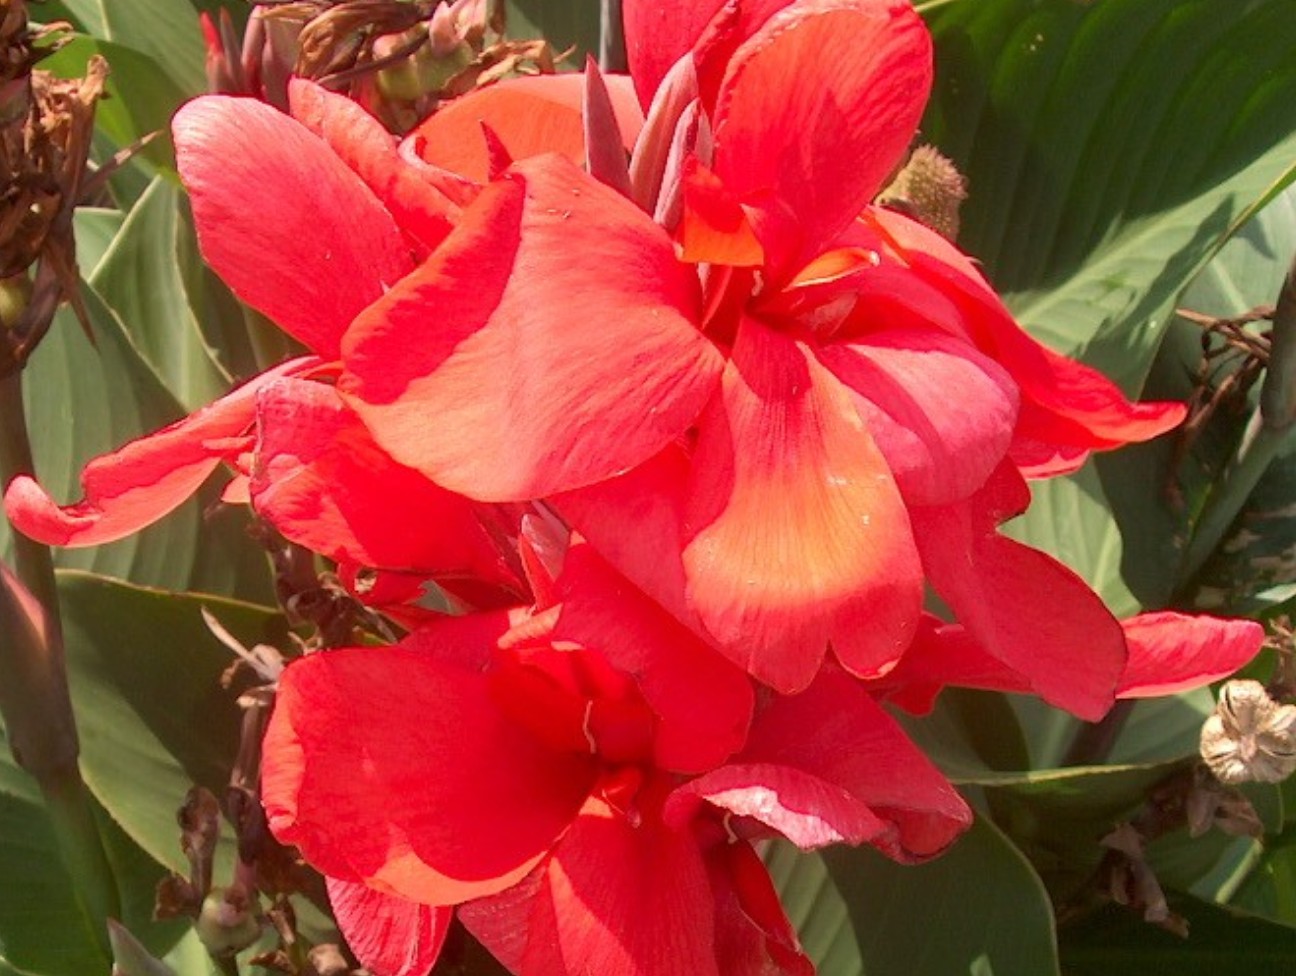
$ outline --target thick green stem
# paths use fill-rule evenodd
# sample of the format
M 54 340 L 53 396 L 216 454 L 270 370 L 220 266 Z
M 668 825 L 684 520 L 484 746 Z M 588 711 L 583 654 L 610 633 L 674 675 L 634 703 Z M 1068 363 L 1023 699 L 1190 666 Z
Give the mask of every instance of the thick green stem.
M 13 545 L 15 573 L 0 572 L 0 711 L 16 762 L 36 779 L 42 790 L 61 852 L 72 879 L 74 890 L 96 940 L 110 953 L 106 920 L 121 915 L 115 881 L 77 764 L 79 747 L 68 687 L 55 577 L 49 549 L 14 531 Z M 32 461 L 22 400 L 21 372 L 0 377 L 0 485 L 7 485 L 16 475 L 32 473 Z

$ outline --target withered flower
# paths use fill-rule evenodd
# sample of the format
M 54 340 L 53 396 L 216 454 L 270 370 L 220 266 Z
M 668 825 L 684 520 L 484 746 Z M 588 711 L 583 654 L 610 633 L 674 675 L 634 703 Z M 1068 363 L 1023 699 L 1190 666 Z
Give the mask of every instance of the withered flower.
M 1224 784 L 1251 782 L 1277 783 L 1296 771 L 1296 706 L 1280 704 L 1272 699 L 1262 684 L 1252 680 L 1234 680 L 1224 684 L 1215 712 L 1203 725 L 1200 743 L 1201 756 L 1212 773 Z
M 88 334 L 89 322 L 79 296 L 72 218 L 75 206 L 101 185 L 107 170 L 91 174 L 87 166 L 92 141 L 95 103 L 103 94 L 109 66 L 100 56 L 91 57 L 84 79 L 61 79 L 32 67 L 53 48 L 38 44 L 58 28 L 30 29 L 23 2 L 8 4 L 0 18 L 0 188 L 0 280 L 9 296 L 19 295 L 22 301 L 11 301 L 0 346 L 0 376 L 20 368 L 46 331 L 59 304 L 70 300 Z

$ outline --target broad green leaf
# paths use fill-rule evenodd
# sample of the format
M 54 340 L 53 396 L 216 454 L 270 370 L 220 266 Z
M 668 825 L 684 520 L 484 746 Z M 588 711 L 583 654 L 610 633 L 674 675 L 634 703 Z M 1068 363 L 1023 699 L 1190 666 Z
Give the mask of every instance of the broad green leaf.
M 204 606 L 248 646 L 267 639 L 277 617 L 268 610 L 231 601 L 145 589 L 82 573 L 64 572 L 59 579 L 71 688 L 82 739 L 82 766 L 87 785 L 132 838 L 157 861 L 179 872 L 186 870 L 175 824 L 175 811 L 195 782 L 222 795 L 236 751 L 241 714 L 232 692 L 222 689 L 219 677 L 234 658 L 208 631 L 199 612 Z
M 118 233 L 125 219 L 125 214 L 118 210 L 110 208 L 82 207 L 76 210 L 74 217 L 77 262 L 85 277 L 89 277 Z
M 599 50 L 600 28 L 600 0 L 565 0 L 559 4 L 552 0 L 506 0 L 507 36 L 519 39 L 544 37 L 559 54 L 573 45 L 576 49 L 567 64 L 578 68 L 583 65 L 586 53 L 597 56 Z
M 178 419 L 184 412 L 131 344 L 118 320 L 91 289 L 82 289 L 98 346 L 91 347 L 69 308 L 62 309 L 24 372 L 25 403 L 37 474 L 56 500 L 69 501 L 80 497 L 79 474 L 86 461 Z M 266 561 L 245 533 L 246 513 L 228 506 L 214 507 L 214 485 L 140 534 L 106 546 L 89 549 L 68 549 L 57 552 L 58 565 L 88 569 L 150 585 L 228 593 L 261 600 L 270 600 Z M 0 519 L 0 558 L 7 558 L 11 528 Z
M 1021 321 L 1041 339 L 1102 369 L 1134 393 L 1143 383 L 1181 290 L 1249 208 L 1278 190 L 1296 171 L 1296 74 L 1289 54 L 1296 42 L 1296 23 L 1287 0 L 1251 0 L 1222 4 L 1208 0 L 1107 0 L 1093 5 L 1066 0 L 931 3 L 928 15 L 937 43 L 938 80 L 923 131 L 955 159 L 971 181 L 960 244 L 981 261 Z M 1122 581 L 1120 533 L 1101 486 L 1091 474 L 1035 486 L 1033 508 L 1011 529 L 1018 537 L 1051 551 L 1065 538 L 1082 575 L 1122 609 L 1164 601 L 1175 583 L 1130 588 Z M 1161 534 L 1128 546 L 1128 551 L 1164 553 L 1171 545 L 1155 493 L 1127 521 L 1157 527 Z M 1141 485 L 1157 488 L 1164 483 L 1163 458 L 1122 453 L 1111 460 Z
M 814 962 L 819 976 L 863 976 L 863 964 L 848 909 L 821 856 L 817 853 L 802 852 L 788 842 L 780 840 L 770 843 L 763 853 L 763 857 L 790 923 L 796 930 L 805 952 Z
M 916 717 L 898 710 L 893 713 L 913 742 L 950 778 L 971 780 L 996 770 L 1018 770 L 1030 767 L 1030 753 L 1020 724 L 1009 700 L 1013 696 L 949 687 L 943 691 L 929 715 Z
M 1147 976 L 1152 973 L 1172 973 L 1176 976 L 1216 976 L 1239 973 L 1279 973 L 1289 971 L 1296 954 L 1296 929 L 1277 925 L 1254 916 L 1210 904 L 1187 896 L 1170 894 L 1170 909 L 1186 918 L 1191 926 L 1188 938 L 1180 938 L 1142 920 L 1139 915 L 1118 905 L 1108 906 L 1058 932 L 1064 970 L 1073 976 Z
M 0 879 L 0 974 L 21 973 L 36 976 L 75 976 L 107 972 L 109 964 L 75 898 L 72 881 L 64 867 L 50 822 L 34 781 L 14 764 L 0 727 Z M 118 887 L 125 921 L 153 952 L 168 952 L 188 928 L 184 923 L 155 923 L 150 920 L 155 887 L 164 870 L 127 837 L 109 817 L 96 807 L 97 819 Z
M 63 5 L 100 40 L 113 42 L 122 47 L 131 49 L 156 62 L 175 86 L 187 96 L 205 91 L 205 50 L 195 9 L 189 0 L 62 0 Z
M 869 848 L 830 848 L 821 855 L 849 909 L 867 976 L 1047 976 L 1059 973 L 1054 938 L 1054 916 L 1046 891 L 1028 861 L 992 823 L 979 817 L 971 830 L 944 855 L 917 867 L 896 864 Z
M 89 277 L 89 283 L 116 313 L 134 344 L 174 396 L 191 411 L 226 393 L 231 384 L 231 376 L 220 366 L 216 353 L 208 344 L 188 299 L 183 261 L 198 260 L 184 213 L 186 207 L 182 191 L 172 182 L 157 176 L 134 207 L 103 257 Z

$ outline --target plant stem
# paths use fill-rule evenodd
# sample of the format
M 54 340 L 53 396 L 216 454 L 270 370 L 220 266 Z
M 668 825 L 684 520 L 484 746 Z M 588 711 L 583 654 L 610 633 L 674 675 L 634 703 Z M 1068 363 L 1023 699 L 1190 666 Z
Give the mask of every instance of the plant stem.
M 121 916 L 116 883 L 77 763 L 79 746 L 70 699 L 53 564 L 48 547 L 13 532 L 15 576 L 5 574 L 0 595 L 0 709 L 16 762 L 37 780 L 45 800 L 59 848 L 73 882 L 74 893 L 96 939 L 111 959 L 106 919 Z M 0 378 L 0 485 L 7 485 L 16 475 L 32 473 L 31 447 L 27 435 L 20 370 Z

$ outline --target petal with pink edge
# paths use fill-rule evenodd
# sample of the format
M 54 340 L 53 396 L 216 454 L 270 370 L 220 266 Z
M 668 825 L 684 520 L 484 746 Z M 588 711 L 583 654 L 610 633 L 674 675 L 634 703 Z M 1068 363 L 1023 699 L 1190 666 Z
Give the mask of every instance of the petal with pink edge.
M 1086 450 L 1101 450 L 1150 439 L 1178 425 L 1186 414 L 1182 404 L 1161 402 L 1130 403 L 1113 383 L 1096 371 L 1051 351 L 1032 338 L 1017 324 L 970 260 L 940 235 L 905 216 L 880 208 L 870 208 L 864 219 L 888 238 L 914 269 L 960 304 L 966 327 L 980 347 L 999 361 L 1023 390 L 1020 454 L 1024 473 L 1048 475 L 1079 467 Z M 1064 468 L 1055 460 L 1064 455 L 1071 458 L 1071 468 Z
M 1011 669 L 1027 677 L 1033 690 L 1048 702 L 1089 721 L 1097 720 L 1111 707 L 1127 658 L 1126 640 L 1118 623 L 1091 588 L 1074 572 L 1049 555 L 1000 535 L 996 526 L 1006 515 L 995 496 L 1023 489 L 1016 470 L 1005 464 L 981 492 L 963 503 L 911 509 L 915 535 L 929 581 L 977 642 Z
M 1016 421 L 1018 399 L 1016 386 L 1000 366 L 957 338 L 935 331 L 902 330 L 876 332 L 850 342 L 827 344 L 816 351 L 819 359 L 853 392 L 856 408 L 887 462 L 908 505 L 944 504 L 973 494 L 1001 462 L 1011 442 Z
M 349 946 L 361 964 L 375 976 L 425 976 L 438 959 L 453 917 L 453 909 L 419 904 L 380 892 L 362 884 L 325 878 L 329 899 L 337 923 Z
M 358 319 L 346 337 L 345 372 L 337 385 L 389 454 L 452 490 L 483 501 L 522 501 L 589 484 L 645 461 L 692 425 L 715 386 L 722 364 L 719 354 L 695 327 L 697 284 L 691 270 L 676 261 L 670 240 L 640 209 L 559 157 L 551 155 L 520 164 L 485 191 L 434 256 Z
M 839 381 L 813 358 L 805 346 L 751 319 L 742 320 L 720 390 L 700 419 L 685 517 L 684 563 L 690 604 L 724 652 L 760 680 L 787 694 L 805 689 L 819 669 L 829 642 L 845 667 L 863 677 L 884 672 L 898 660 L 918 621 L 922 596 L 921 571 L 903 502 L 887 467 Z
M 289 665 L 281 679 L 276 706 L 264 743 L 263 800 L 271 830 L 282 842 L 298 846 L 309 861 L 331 877 L 359 882 L 425 905 L 449 905 L 501 891 L 525 877 L 563 833 L 582 804 L 594 779 L 590 757 L 548 750 L 501 713 L 491 698 L 486 676 L 443 661 L 425 651 L 399 646 L 333 650 L 307 656 Z
M 802 0 L 775 14 L 732 55 L 714 113 L 715 149 L 713 168 L 729 190 L 746 203 L 766 211 L 775 234 L 797 233 L 799 243 L 779 250 L 789 256 L 774 276 L 793 273 L 818 253 L 859 214 L 901 160 L 922 115 L 932 80 L 931 41 L 926 27 L 907 0 Z
M 767 824 L 808 849 L 839 841 L 871 844 L 893 859 L 910 862 L 931 858 L 949 846 L 971 823 L 971 812 L 957 792 L 856 680 L 829 667 L 803 695 L 775 698 L 753 724 L 748 746 L 733 766 L 723 767 L 677 789 L 668 802 L 667 817 L 676 818 L 689 812 L 691 796 Z
M 1189 615 L 1166 611 L 1142 614 L 1122 623 L 1129 648 L 1129 660 L 1116 692 L 1119 698 L 1141 698 L 1173 694 L 1199 687 L 1226 677 L 1249 662 L 1260 651 L 1265 639 L 1264 627 L 1256 621 L 1236 619 L 1229 620 L 1203 615 Z
M 584 84 L 580 74 L 552 74 L 506 80 L 451 101 L 410 133 L 424 161 L 482 184 L 490 178 L 490 153 L 481 127 L 485 126 L 498 136 L 511 159 L 518 161 L 549 152 L 560 153 L 573 163 L 585 162 L 584 128 L 581 112 Z M 605 80 L 625 150 L 631 149 L 645 120 L 628 77 L 608 75 Z
M 116 451 L 91 460 L 82 471 L 83 501 L 60 507 L 35 480 L 25 475 L 14 478 L 5 490 L 4 505 L 10 520 L 20 532 L 48 545 L 79 547 L 103 544 L 129 536 L 167 515 L 190 497 L 223 460 L 233 460 L 250 446 L 250 429 L 255 416 L 256 392 L 280 377 L 310 371 L 319 361 L 311 357 L 292 360 L 259 376 L 197 412 L 161 430 L 131 442 Z
M 394 219 L 369 187 L 322 140 L 293 119 L 254 99 L 206 95 L 183 106 L 172 121 L 179 171 L 190 194 L 202 255 L 238 296 L 321 356 L 336 357 L 342 333 L 354 317 L 414 267 L 410 251 Z

